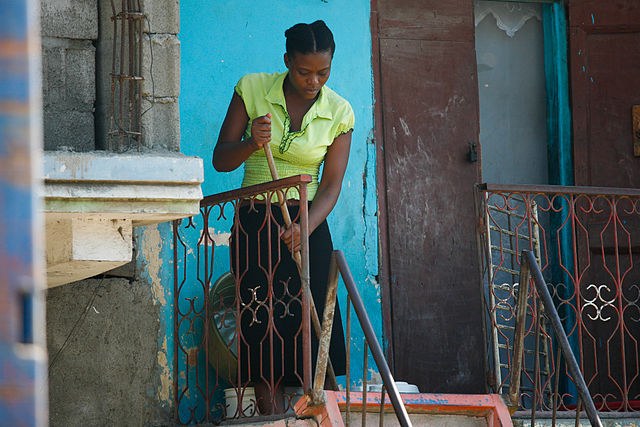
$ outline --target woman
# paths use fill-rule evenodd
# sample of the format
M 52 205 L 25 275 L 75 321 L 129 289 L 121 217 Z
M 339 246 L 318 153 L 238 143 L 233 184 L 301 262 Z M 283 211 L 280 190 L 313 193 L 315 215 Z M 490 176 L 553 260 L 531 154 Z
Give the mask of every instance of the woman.
M 326 219 L 338 199 L 348 159 L 355 116 L 350 104 L 325 85 L 329 78 L 335 45 L 332 33 L 323 21 L 297 24 L 286 31 L 285 73 L 251 74 L 242 77 L 236 86 L 213 155 L 213 165 L 217 171 L 231 171 L 245 163 L 243 187 L 272 180 L 263 148 L 269 143 L 280 178 L 301 174 L 310 174 L 314 180 L 307 186 L 309 203 L 310 285 L 320 319 L 325 299 L 329 261 L 333 249 Z M 285 230 L 279 208 L 275 202 L 268 213 L 265 203 L 239 207 L 239 226 L 234 229 L 232 240 L 232 269 L 241 279 L 241 295 L 242 303 L 241 324 L 243 339 L 240 343 L 242 381 L 252 381 L 263 413 L 283 411 L 279 396 L 284 385 L 300 385 L 302 376 L 299 274 L 290 252 L 299 250 L 300 230 L 297 220 L 299 195 L 288 191 L 287 196 L 293 224 Z M 345 374 L 345 347 L 340 315 L 338 310 L 334 322 L 330 354 L 336 375 Z M 268 306 L 273 310 L 274 325 L 267 324 Z M 257 253 L 265 254 L 271 250 L 271 264 Z M 317 340 L 315 336 L 312 345 L 315 359 Z M 319 180 L 320 165 L 324 163 L 323 172 Z M 269 237 L 282 235 L 280 241 Z M 273 218 L 277 224 L 267 227 Z

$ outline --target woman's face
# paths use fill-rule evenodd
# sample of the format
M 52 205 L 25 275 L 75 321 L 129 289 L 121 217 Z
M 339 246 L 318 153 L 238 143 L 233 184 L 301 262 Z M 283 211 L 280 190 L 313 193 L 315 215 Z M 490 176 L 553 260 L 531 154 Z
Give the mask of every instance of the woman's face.
M 304 54 L 298 53 L 291 55 L 285 54 L 285 64 L 289 70 L 289 83 L 297 94 L 305 99 L 313 99 L 318 95 L 320 90 L 325 84 L 329 78 L 331 69 L 332 56 L 329 51 Z

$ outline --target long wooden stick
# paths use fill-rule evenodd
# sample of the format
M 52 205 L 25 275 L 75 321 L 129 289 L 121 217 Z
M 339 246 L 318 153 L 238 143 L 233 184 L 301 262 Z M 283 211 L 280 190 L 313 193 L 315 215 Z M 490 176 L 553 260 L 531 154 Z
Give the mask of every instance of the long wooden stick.
M 285 224 L 287 227 L 291 227 L 292 222 L 288 208 L 286 202 L 284 195 L 281 189 L 276 190 L 278 200 L 282 213 Z M 276 168 L 274 159 L 269 144 L 264 145 L 264 149 L 271 175 L 273 180 L 279 179 L 278 172 Z M 292 255 L 298 267 L 298 270 L 301 271 L 301 256 L 299 251 L 294 251 Z
M 307 293 L 310 303 L 311 320 L 317 337 L 321 337 L 322 328 L 314 301 L 310 289 L 306 288 L 305 291 Z M 290 227 L 292 223 L 290 215 L 283 192 L 279 188 L 276 192 L 286 227 Z M 265 144 L 263 148 L 266 156 L 271 175 L 273 180 L 279 179 L 278 172 L 276 168 L 274 159 L 271 151 L 270 144 Z M 336 377 L 330 360 L 329 359 L 328 367 L 329 385 L 336 390 L 338 389 Z M 295 250 L 292 255 L 300 274 L 302 273 L 300 252 Z

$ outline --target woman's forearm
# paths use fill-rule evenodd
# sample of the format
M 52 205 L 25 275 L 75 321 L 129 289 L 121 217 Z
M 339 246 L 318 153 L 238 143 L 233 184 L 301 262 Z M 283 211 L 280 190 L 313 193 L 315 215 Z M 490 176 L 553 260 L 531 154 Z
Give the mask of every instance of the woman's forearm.
M 315 196 L 309 212 L 309 234 L 311 234 L 328 216 L 333 209 L 337 201 L 339 195 L 340 189 L 335 190 L 331 189 L 319 189 Z
M 351 141 L 351 131 L 336 138 L 328 150 L 326 155 L 322 178 L 320 182 L 309 213 L 309 221 L 310 233 L 324 221 L 333 209 L 337 201 L 341 191 L 342 183 L 348 160 Z

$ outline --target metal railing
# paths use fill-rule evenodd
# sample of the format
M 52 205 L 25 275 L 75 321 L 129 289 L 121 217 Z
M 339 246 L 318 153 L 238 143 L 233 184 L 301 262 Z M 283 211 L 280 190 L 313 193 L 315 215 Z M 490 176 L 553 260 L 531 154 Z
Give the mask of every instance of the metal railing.
M 524 362 L 524 346 L 527 318 L 526 314 L 529 297 L 529 283 L 532 279 L 536 288 L 534 293 L 541 302 L 540 308 L 536 313 L 537 317 L 534 321 L 536 338 L 536 344 L 540 341 L 542 326 L 541 316 L 545 316 L 550 321 L 551 327 L 559 348 L 555 365 L 560 366 L 562 356 L 579 394 L 579 400 L 576 409 L 576 417 L 579 421 L 581 408 L 583 404 L 592 427 L 602 427 L 602 423 L 577 362 L 550 293 L 533 251 L 522 250 L 520 266 L 520 278 L 517 303 L 517 312 L 514 341 L 513 362 L 509 392 L 509 404 L 514 407 L 519 406 L 520 396 L 520 383 L 521 369 Z M 535 425 L 537 401 L 538 396 L 534 394 L 534 401 L 531 408 L 531 415 L 532 425 Z M 556 378 L 553 394 L 554 400 L 559 394 L 559 378 Z M 557 416 L 557 410 L 556 405 L 552 405 L 552 419 L 554 426 Z M 540 373 L 539 364 L 535 361 L 536 367 L 533 371 Z M 540 375 L 535 375 L 536 382 Z
M 338 286 L 338 274 L 342 277 L 347 289 L 347 305 L 345 325 L 347 412 L 352 408 L 349 402 L 351 383 L 351 346 L 362 346 L 351 326 L 351 312 L 355 311 L 365 339 L 363 379 L 363 418 L 366 414 L 369 347 L 380 372 L 384 386 L 380 402 L 381 419 L 387 393 L 402 425 L 411 425 L 353 279 L 342 253 L 334 252 L 331 257 L 328 288 L 322 322 L 315 311 L 309 288 L 310 263 L 306 185 L 311 181 L 309 176 L 301 175 L 205 197 L 201 203 L 200 215 L 185 221 L 174 221 L 174 335 L 173 351 L 175 418 L 179 424 L 215 423 L 227 419 L 260 416 L 258 409 L 263 402 L 258 401 L 256 387 L 261 386 L 270 391 L 271 404 L 275 404 L 276 390 L 285 383 L 285 372 L 294 372 L 295 387 L 285 388 L 284 411 L 292 413 L 294 404 L 305 392 L 314 404 L 322 404 L 324 386 L 337 391 L 338 384 L 329 359 L 329 346 Z M 280 234 L 285 230 L 284 219 L 278 216 L 277 193 L 298 194 L 300 202 L 290 205 L 292 220 L 301 224 L 301 254 L 297 277 L 282 281 L 277 272 L 281 265 L 292 260 L 280 248 Z M 257 229 L 248 229 L 239 218 L 248 212 L 262 215 Z M 319 340 L 314 389 L 312 389 L 312 331 Z M 249 347 L 257 342 L 263 347 L 259 363 L 249 363 L 254 356 Z M 250 268 L 256 268 L 261 281 L 246 289 Z M 256 232 L 267 245 L 250 249 L 247 243 Z M 263 326 L 258 336 L 248 336 L 247 324 Z M 285 322 L 290 317 L 295 318 L 296 325 Z
M 565 362 L 558 363 L 558 340 L 552 334 L 540 300 L 534 293 L 529 293 L 524 328 L 523 355 L 521 369 L 513 355 L 520 268 L 520 254 L 524 249 L 532 252 L 540 268 L 585 382 L 597 410 L 609 417 L 640 411 L 640 207 L 640 191 L 633 189 L 482 184 L 477 190 L 479 229 L 483 268 L 491 387 L 495 393 L 508 394 L 514 371 L 520 375 L 518 411 L 527 411 L 535 407 L 538 414 L 566 416 L 575 411 L 580 400 L 579 391 Z
M 307 391 L 311 385 L 310 304 L 305 290 L 309 285 L 308 220 L 306 187 L 311 178 L 306 174 L 205 197 L 201 202 L 200 215 L 185 221 L 174 221 L 174 380 L 173 389 L 176 421 L 181 424 L 194 424 L 220 421 L 226 418 L 254 417 L 258 414 L 258 405 L 266 403 L 257 401 L 254 381 L 259 378 L 259 385 L 273 391 L 283 383 L 285 370 L 294 374 L 298 386 Z M 301 224 L 301 268 L 296 287 L 276 281 L 276 271 L 285 260 L 279 248 L 280 235 L 284 228 L 283 221 L 271 207 L 279 190 L 286 195 L 296 192 L 300 200 L 299 211 L 291 218 Z M 257 230 L 248 230 L 239 220 L 240 212 L 261 215 Z M 282 353 L 283 337 L 290 326 L 273 319 L 287 320 L 295 316 L 297 322 L 288 338 L 286 351 L 293 352 L 292 358 Z M 257 339 L 265 349 L 265 356 L 251 364 L 250 339 Z M 248 288 L 240 286 L 251 267 L 257 270 L 261 280 Z M 259 233 L 267 248 L 250 248 L 246 243 L 250 233 Z M 259 327 L 259 338 L 245 336 L 247 324 Z M 285 392 L 288 397 L 285 408 L 289 410 L 298 391 L 293 388 Z
M 373 358 L 381 375 L 382 384 L 378 406 L 379 426 L 384 424 L 385 393 L 388 393 L 395 413 L 400 425 L 405 426 L 412 425 L 405 407 L 371 323 L 365 306 L 360 296 L 345 257 L 341 251 L 333 251 L 329 272 L 329 283 L 327 294 L 315 376 L 313 385 L 312 398 L 315 404 L 322 402 L 326 368 L 329 357 L 329 348 L 334 311 L 336 300 L 339 275 L 343 279 L 347 292 L 347 328 L 346 340 L 348 344 L 351 340 L 351 305 L 356 314 L 365 336 L 363 372 L 362 376 L 363 380 L 361 400 L 362 426 L 367 425 L 367 387 L 368 350 L 370 347 Z M 346 426 L 350 425 L 351 419 L 351 398 L 350 363 L 348 354 L 347 366 L 346 391 Z

